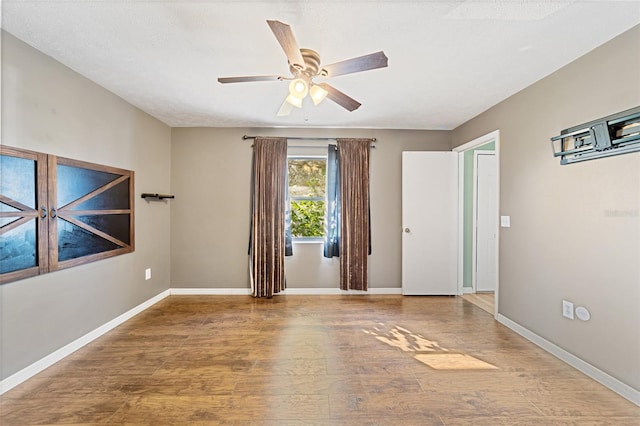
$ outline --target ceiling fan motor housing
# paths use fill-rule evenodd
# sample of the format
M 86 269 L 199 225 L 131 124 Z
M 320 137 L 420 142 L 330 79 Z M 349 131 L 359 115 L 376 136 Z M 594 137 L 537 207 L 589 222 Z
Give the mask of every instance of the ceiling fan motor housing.
M 316 51 L 309 49 L 301 48 L 300 51 L 303 58 L 305 64 L 305 68 L 301 70 L 297 67 L 289 62 L 290 70 L 293 75 L 297 76 L 300 74 L 306 75 L 310 79 L 316 76 L 326 76 L 327 74 L 325 70 L 320 68 L 320 55 Z

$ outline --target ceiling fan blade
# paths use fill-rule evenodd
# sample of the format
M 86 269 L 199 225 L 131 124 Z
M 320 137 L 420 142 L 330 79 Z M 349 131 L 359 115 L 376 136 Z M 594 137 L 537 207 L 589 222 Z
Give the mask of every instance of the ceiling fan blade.
M 273 20 L 267 20 L 267 22 L 286 55 L 290 64 L 293 65 L 301 70 L 305 68 L 305 63 L 296 40 L 290 26 L 279 21 Z
M 321 87 L 328 92 L 327 97 L 336 103 L 349 111 L 354 111 L 362 105 L 359 102 L 338 90 L 332 86 L 326 83 L 320 83 L 316 85 Z
M 288 116 L 289 116 L 292 111 L 294 107 L 292 104 L 291 104 L 285 99 L 279 110 L 276 115 L 279 117 Z
M 333 77 L 346 74 L 386 67 L 388 66 L 388 59 L 382 50 L 378 52 L 338 62 L 321 67 L 327 72 L 327 77 Z
M 263 75 L 261 76 L 248 76 L 226 77 L 221 77 L 217 79 L 219 83 L 224 83 L 222 84 L 229 83 L 247 82 L 266 81 L 277 81 L 283 79 L 284 77 L 276 75 Z

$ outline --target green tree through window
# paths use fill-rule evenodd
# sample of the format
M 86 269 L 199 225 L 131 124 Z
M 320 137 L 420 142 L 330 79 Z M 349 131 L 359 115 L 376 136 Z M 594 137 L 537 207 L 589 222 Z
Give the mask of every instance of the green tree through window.
M 289 157 L 288 162 L 289 184 L 289 193 L 291 204 L 292 237 L 297 238 L 322 238 L 324 234 L 326 167 L 326 157 Z

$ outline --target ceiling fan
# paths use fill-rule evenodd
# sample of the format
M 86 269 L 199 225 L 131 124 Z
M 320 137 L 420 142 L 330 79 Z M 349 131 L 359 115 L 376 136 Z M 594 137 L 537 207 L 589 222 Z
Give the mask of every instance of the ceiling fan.
M 327 78 L 374 69 L 388 67 L 388 59 L 382 51 L 326 65 L 320 65 L 320 56 L 315 50 L 299 48 L 290 26 L 279 21 L 273 20 L 266 20 L 269 26 L 287 56 L 289 67 L 292 77 L 277 75 L 222 77 L 218 78 L 218 83 L 231 83 L 265 81 L 290 81 L 289 88 L 289 93 L 278 112 L 277 116 L 286 116 L 292 111 L 293 107 L 301 108 L 303 99 L 309 94 L 314 104 L 318 105 L 326 97 L 349 111 L 353 111 L 362 106 L 359 102 L 328 84 L 324 82 L 315 83 L 314 78 Z

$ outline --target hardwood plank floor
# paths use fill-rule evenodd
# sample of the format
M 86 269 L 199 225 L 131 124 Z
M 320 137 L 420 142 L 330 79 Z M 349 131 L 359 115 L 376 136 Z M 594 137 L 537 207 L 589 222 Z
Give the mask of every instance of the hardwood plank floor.
M 171 296 L 2 396 L 0 403 L 0 423 L 4 426 L 46 424 L 87 424 L 328 425 L 639 425 L 640 408 L 585 376 L 498 323 L 479 308 L 458 297 L 364 296 L 278 296 L 271 299 L 256 299 L 246 296 Z
M 467 301 L 477 306 L 492 315 L 494 315 L 494 299 L 495 295 L 494 292 L 482 292 L 480 293 L 474 293 L 464 294 L 462 297 Z

